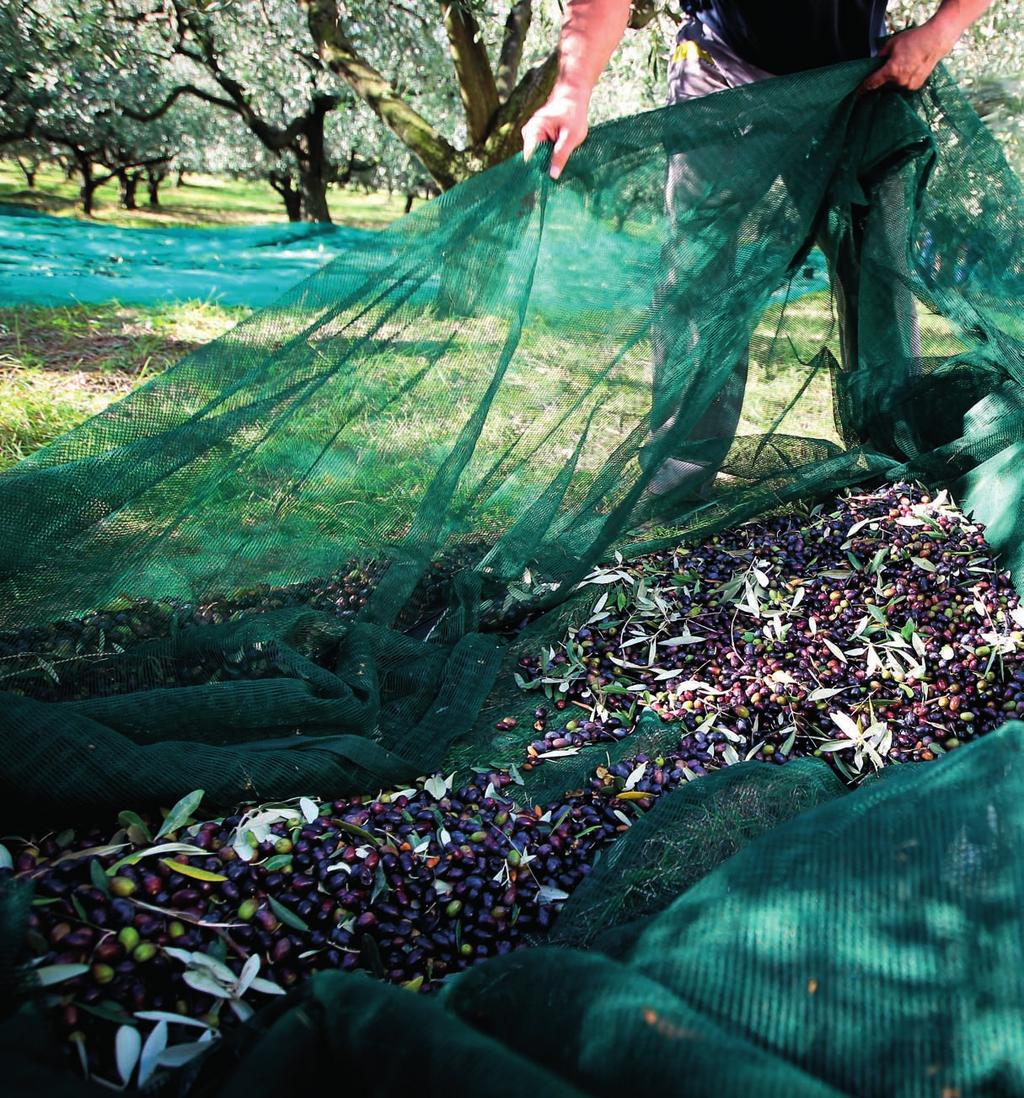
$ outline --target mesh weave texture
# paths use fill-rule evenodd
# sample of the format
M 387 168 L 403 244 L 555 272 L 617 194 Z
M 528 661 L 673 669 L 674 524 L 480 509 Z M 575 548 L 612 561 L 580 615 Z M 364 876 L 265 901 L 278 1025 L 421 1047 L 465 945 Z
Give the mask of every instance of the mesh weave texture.
M 0 477 L 0 601 L 4 833 L 122 808 L 163 805 L 201 786 L 211 807 L 304 794 L 372 792 L 451 765 L 509 763 L 523 748 L 524 724 L 495 736 L 494 716 L 520 704 L 511 673 L 523 645 L 558 636 L 573 613 L 572 589 L 598 561 L 709 533 L 791 501 L 878 479 L 917 479 L 954 488 L 1022 579 L 1024 199 L 994 140 L 941 72 L 921 94 L 854 94 L 870 66 L 860 63 L 775 80 L 599 127 L 554 185 L 538 162 L 511 161 L 444 195 L 286 293 L 276 303 Z M 1011 725 L 934 766 L 904 769 L 845 795 L 820 764 L 737 768 L 667 796 L 572 900 L 550 944 L 476 966 L 432 1002 L 340 972 L 322 975 L 248 1026 L 202 1069 L 198 1094 L 296 1093 L 323 1068 L 371 1091 L 619 1094 L 626 1085 L 664 1093 L 944 1095 L 1022 1091 L 1021 726 Z M 38 1025 L 19 1013 L 1 1031 L 14 1087 L 85 1093 L 50 1065 Z M 829 294 L 786 296 L 819 240 L 843 285 L 842 332 Z M 751 348 L 739 430 L 727 452 L 699 426 L 734 393 L 733 365 Z M 667 211 L 665 179 L 680 157 L 709 185 Z M 5 943 L 18 936 L 25 902 L 13 895 L 2 906 Z M 544 766 L 537 781 L 572 789 L 582 774 Z M 665 488 L 664 469 L 704 471 Z

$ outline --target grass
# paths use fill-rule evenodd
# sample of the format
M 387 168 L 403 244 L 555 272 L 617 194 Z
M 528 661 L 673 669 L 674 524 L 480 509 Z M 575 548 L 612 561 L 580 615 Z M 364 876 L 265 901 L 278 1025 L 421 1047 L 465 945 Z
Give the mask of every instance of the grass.
M 265 456 L 278 452 L 282 468 L 298 468 L 307 450 L 313 461 L 339 417 L 350 414 L 338 452 L 320 460 L 317 475 L 348 486 L 355 525 L 418 495 L 440 449 L 453 440 L 452 424 L 482 396 L 480 371 L 474 367 L 489 350 L 497 351 L 502 333 L 486 322 L 461 322 L 453 350 L 419 382 L 426 347 L 451 337 L 451 325 L 423 323 L 417 316 L 404 332 L 397 317 L 382 330 L 363 332 L 379 350 L 362 354 L 344 386 L 333 380 L 299 417 L 285 421 L 277 438 L 262 449 Z M 108 406 L 192 350 L 229 331 L 248 311 L 194 303 L 142 307 L 117 305 L 0 309 L 0 468 L 7 467 Z M 751 343 L 751 370 L 739 433 L 757 434 L 773 423 L 782 435 L 839 442 L 832 415 L 832 388 L 827 369 L 809 376 L 807 364 L 823 344 L 839 353 L 825 293 L 818 293 L 788 304 L 782 337 L 776 338 L 777 308 L 765 313 Z M 507 375 L 497 414 L 488 418 L 481 453 L 496 454 L 519 442 L 517 453 L 527 452 L 552 419 L 553 406 L 537 404 L 539 396 L 565 402 L 571 376 L 588 376 L 617 341 L 606 316 L 595 318 L 592 347 L 585 338 L 569 350 L 558 329 L 530 326 Z M 129 218 L 115 207 L 116 191 L 109 189 L 97 219 L 123 224 L 238 224 L 284 218 L 274 194 L 260 184 L 197 178 L 194 187 L 165 187 L 166 205 L 163 211 Z M 650 403 L 649 350 L 642 343 L 617 368 L 613 377 L 599 384 L 576 416 L 596 409 L 589 444 L 580 460 L 580 472 L 595 475 L 626 429 L 645 420 Z M 527 490 L 535 472 L 544 477 L 572 455 L 557 439 L 543 446 L 545 469 L 518 468 L 506 488 L 475 513 L 480 525 L 500 522 L 509 497 Z M 398 212 L 381 197 L 335 192 L 337 218 L 352 224 L 381 223 Z M 75 188 L 50 169 L 42 171 L 36 196 L 40 207 L 72 216 Z M 940 319 L 924 316 L 922 326 L 926 353 L 949 350 L 949 330 Z M 309 339 L 329 357 L 361 333 L 335 330 L 330 323 Z M 314 499 L 299 509 L 312 537 L 337 519 L 329 513 L 319 517 Z M 17 195 L 16 165 L 0 165 L 0 202 Z M 271 477 L 252 491 L 272 513 L 280 482 Z M 395 399 L 382 408 L 384 373 L 394 394 L 405 381 L 412 387 L 410 399 Z M 207 388 L 202 372 L 188 378 L 196 398 Z M 468 483 L 487 472 L 474 461 L 468 471 Z M 323 492 L 323 506 L 332 511 L 332 492 Z M 803 388 L 801 399 L 787 412 L 788 403 Z M 352 452 L 359 455 L 354 467 L 346 465 Z M 371 484 L 361 470 L 373 471 Z
M 101 305 L 48 308 L 0 307 L 0 469 L 6 468 L 98 412 L 191 351 L 222 334 L 248 314 L 246 309 L 220 307 L 203 302 L 148 306 Z M 97 190 L 94 221 L 125 227 L 169 226 L 214 227 L 286 221 L 281 200 L 267 184 L 194 175 L 179 189 L 168 179 L 161 189 L 161 210 L 127 213 L 118 207 L 116 184 L 110 183 Z M 28 207 L 60 217 L 81 217 L 77 183 L 52 166 L 40 167 L 34 190 L 27 190 L 21 170 L 12 161 L 0 161 L 0 202 Z M 335 188 L 330 193 L 330 207 L 336 223 L 359 228 L 383 228 L 402 213 L 404 198 Z
M 51 308 L 16 307 L 0 309 L 0 468 L 7 467 L 147 381 L 182 356 L 224 333 L 248 314 L 248 310 L 195 302 L 147 307 L 110 305 Z M 824 294 L 815 294 L 788 305 L 784 336 L 775 339 L 777 313 L 766 312 L 751 344 L 752 365 L 739 433 L 756 433 L 777 420 L 779 433 L 839 442 L 833 421 L 831 380 L 825 369 L 814 373 L 805 365 L 823 344 L 838 356 L 835 334 L 831 333 Z M 556 336 L 540 331 L 527 336 L 520 351 L 521 368 L 509 375 L 508 386 L 517 399 L 509 408 L 502 445 L 524 430 L 544 411 L 531 407 L 531 387 L 536 377 L 565 371 L 564 348 Z M 645 414 L 649 394 L 641 354 L 608 387 L 595 442 L 607 431 L 609 445 L 623 424 Z M 446 419 L 410 422 L 402 409 L 393 409 L 392 442 L 402 441 L 404 454 L 425 453 L 451 435 Z M 946 324 L 937 317 L 922 316 L 925 351 L 949 353 L 950 338 Z M 463 333 L 465 356 L 498 349 L 492 335 L 468 325 Z M 401 491 L 402 482 L 410 479 L 409 466 L 390 460 L 391 481 L 376 488 L 386 494 Z M 430 383 L 441 393 L 465 387 L 465 377 L 432 372 Z M 783 415 L 794 394 L 807 381 L 806 390 L 793 409 Z M 423 346 L 430 336 L 421 330 L 412 345 Z M 600 453 L 600 444 L 588 452 Z
M 186 175 L 183 187 L 176 187 L 172 176 L 160 188 L 161 209 L 151 210 L 145 206 L 146 192 L 141 186 L 138 197 L 141 209 L 128 213 L 119 208 L 116 180 L 105 184 L 96 191 L 94 220 L 123 227 L 170 226 L 210 226 L 262 224 L 287 221 L 281 199 L 266 182 L 237 180 L 196 174 Z M 16 163 L 0 159 L 0 202 L 27 207 L 56 216 L 82 217 L 77 180 L 67 181 L 60 170 L 52 166 L 40 167 L 34 189 L 27 190 L 23 174 Z M 334 222 L 357 228 L 382 228 L 402 214 L 405 200 L 403 195 L 388 196 L 384 191 L 366 195 L 353 189 L 333 187 L 329 192 L 329 205 Z
M 0 469 L 9 466 L 107 406 L 158 373 L 186 353 L 222 335 L 248 312 L 194 302 L 146 308 L 127 308 L 116 304 L 54 308 L 0 307 Z

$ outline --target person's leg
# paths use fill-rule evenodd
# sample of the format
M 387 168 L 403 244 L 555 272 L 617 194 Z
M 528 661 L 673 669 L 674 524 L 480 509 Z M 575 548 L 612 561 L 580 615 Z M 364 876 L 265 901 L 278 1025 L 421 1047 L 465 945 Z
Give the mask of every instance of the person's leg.
M 711 260 L 704 264 L 698 280 L 680 256 L 689 252 L 698 227 L 691 214 L 699 209 L 708 220 L 707 231 L 713 231 L 716 195 L 723 196 L 722 164 L 704 164 L 694 155 L 676 154 L 669 161 L 665 194 L 669 234 L 662 250 L 663 276 L 655 296 L 655 319 L 652 325 L 653 390 L 651 415 L 652 445 L 657 445 L 676 429 L 676 415 L 683 386 L 678 373 L 686 359 L 691 362 L 700 337 L 693 322 L 689 304 L 704 286 L 727 278 L 735 263 L 736 238 L 724 239 Z M 667 457 L 653 474 L 648 491 L 656 495 L 678 491 L 685 496 L 698 498 L 706 494 L 733 441 L 740 416 L 748 369 L 748 355 L 745 348 L 737 358 L 731 374 L 693 428 L 678 442 L 678 456 Z M 667 104 L 671 105 L 766 78 L 772 75 L 739 59 L 706 31 L 696 19 L 681 26 L 669 67 Z M 680 285 L 682 278 L 690 278 L 691 285 Z
M 911 262 L 911 214 L 903 178 L 897 172 L 882 181 L 874 192 L 872 205 L 853 207 L 849 221 L 838 233 L 835 226 L 823 225 L 817 241 L 827 259 L 839 329 L 841 370 L 845 373 L 864 369 L 890 386 L 921 373 L 921 335 L 913 289 L 914 278 Z M 886 447 L 889 440 L 863 437 L 855 430 L 842 431 L 848 445 L 872 444 Z M 926 263 L 933 263 L 926 241 Z

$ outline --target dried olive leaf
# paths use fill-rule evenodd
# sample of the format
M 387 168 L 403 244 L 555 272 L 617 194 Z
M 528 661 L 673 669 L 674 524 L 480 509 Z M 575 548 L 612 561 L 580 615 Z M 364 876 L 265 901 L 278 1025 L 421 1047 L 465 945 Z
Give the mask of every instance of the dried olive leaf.
M 170 867 L 173 871 L 196 880 L 207 882 L 222 882 L 228 880 L 226 876 L 184 863 L 179 862 L 171 858 L 161 858 L 161 862 Z

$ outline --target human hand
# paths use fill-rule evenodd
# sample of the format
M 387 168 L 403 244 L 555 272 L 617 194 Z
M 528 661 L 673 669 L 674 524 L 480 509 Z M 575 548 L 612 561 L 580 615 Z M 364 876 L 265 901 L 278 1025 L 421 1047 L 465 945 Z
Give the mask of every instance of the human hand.
M 579 89 L 566 85 L 556 85 L 546 103 L 534 113 L 522 129 L 524 163 L 528 162 L 536 148 L 541 142 L 550 141 L 554 142 L 549 171 L 552 179 L 558 179 L 569 156 L 584 140 L 588 131 L 589 96 Z
M 913 91 L 923 86 L 936 66 L 952 49 L 959 37 L 959 33 L 942 22 L 930 20 L 923 25 L 900 32 L 887 40 L 879 51 L 879 57 L 884 58 L 886 62 L 865 80 L 859 89 L 861 93 L 872 91 L 887 85 Z

